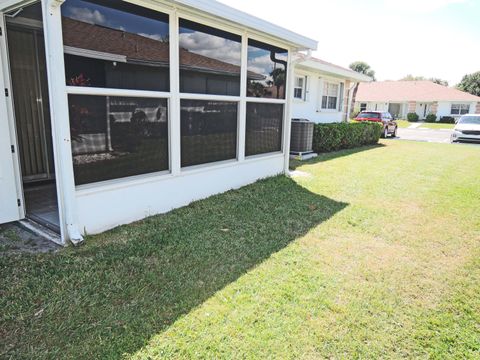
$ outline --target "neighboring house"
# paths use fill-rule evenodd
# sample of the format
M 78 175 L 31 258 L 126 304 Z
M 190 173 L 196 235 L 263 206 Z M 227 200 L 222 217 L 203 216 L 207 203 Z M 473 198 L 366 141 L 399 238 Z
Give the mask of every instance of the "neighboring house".
M 0 40 L 0 87 L 5 88 L 0 104 L 0 223 L 29 218 L 58 233 L 60 243 L 81 241 L 83 233 L 93 234 L 155 214 L 166 212 L 194 201 L 288 171 L 291 109 L 294 80 L 292 59 L 298 51 L 315 50 L 318 42 L 212 0 L 148 0 L 122 1 L 100 0 L 46 0 L 38 1 L 0 0 L 1 35 Z
M 388 111 L 397 118 L 406 118 L 408 113 L 417 113 L 420 119 L 425 119 L 427 115 L 431 113 L 437 115 L 437 120 L 444 116 L 451 116 L 456 118 L 467 113 L 480 113 L 480 97 L 461 91 L 457 89 L 437 84 L 430 81 L 385 81 L 381 82 L 374 82 L 360 85 L 357 93 L 355 107 L 355 111 L 371 110 Z
M 316 123 L 327 123 L 345 121 L 351 105 L 351 96 L 354 86 L 359 82 L 371 82 L 372 78 L 349 69 L 338 66 L 316 58 L 301 54 L 299 54 L 295 64 L 295 78 L 292 111 L 292 118 L 302 118 L 307 119 Z

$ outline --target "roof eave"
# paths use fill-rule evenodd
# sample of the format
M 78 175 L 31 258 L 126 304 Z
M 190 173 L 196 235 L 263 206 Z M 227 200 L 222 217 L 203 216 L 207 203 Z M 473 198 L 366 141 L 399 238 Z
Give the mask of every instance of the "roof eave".
M 318 45 L 317 41 L 296 33 L 274 24 L 221 3 L 213 0 L 173 0 L 171 1 L 180 5 L 187 6 L 201 11 L 230 21 L 255 30 L 275 37 L 284 40 L 294 47 L 297 51 L 310 50 L 316 50 Z
M 345 69 L 342 69 L 331 65 L 325 64 L 310 60 L 299 61 L 298 65 L 302 66 L 309 69 L 321 72 L 328 73 L 332 75 L 339 76 L 351 81 L 356 82 L 370 82 L 374 79 L 366 75 Z

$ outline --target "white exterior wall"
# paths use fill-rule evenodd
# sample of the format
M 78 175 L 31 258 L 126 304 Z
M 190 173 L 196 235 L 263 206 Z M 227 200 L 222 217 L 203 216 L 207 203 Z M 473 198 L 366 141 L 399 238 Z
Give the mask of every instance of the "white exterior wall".
M 175 208 L 187 205 L 192 202 L 216 194 L 241 187 L 254 182 L 259 179 L 280 174 L 284 172 L 284 156 L 280 154 L 268 156 L 261 156 L 239 163 L 233 161 L 215 165 L 201 166 L 197 169 L 186 170 L 181 176 L 167 175 L 160 177 L 145 178 L 101 186 L 97 186 L 77 191 L 78 222 L 80 230 L 89 234 L 102 232 L 116 226 L 129 223 L 153 215 L 167 212 Z
M 362 104 L 366 103 L 368 105 L 367 106 L 366 110 L 375 111 L 388 111 L 388 103 L 378 102 L 365 102 L 361 101 L 363 102 L 356 102 L 356 106 L 355 107 L 358 112 L 360 109 L 360 104 Z
M 451 105 L 454 104 L 470 104 L 470 109 L 469 113 L 475 113 L 476 106 L 476 102 L 467 102 L 454 101 L 450 102 L 439 102 L 438 104 L 437 117 L 438 119 L 443 116 L 448 116 L 459 117 L 459 115 L 452 115 L 451 112 Z
M 295 70 L 295 76 L 306 76 L 307 78 L 306 92 L 303 100 L 297 99 L 292 99 L 292 118 L 302 118 L 307 119 L 316 123 L 325 123 L 340 122 L 344 119 L 345 113 L 341 110 L 338 109 L 340 105 L 338 100 L 337 103 L 337 110 L 321 109 L 321 100 L 323 93 L 323 81 L 327 81 L 339 84 L 342 82 L 345 90 L 345 80 L 340 79 L 323 75 L 318 72 L 302 70 Z M 348 100 L 345 97 L 343 103 Z

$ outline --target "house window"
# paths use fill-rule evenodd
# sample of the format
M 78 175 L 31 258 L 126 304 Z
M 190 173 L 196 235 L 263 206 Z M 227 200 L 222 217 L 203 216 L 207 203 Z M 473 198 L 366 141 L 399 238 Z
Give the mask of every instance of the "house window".
M 360 106 L 360 111 L 365 111 L 367 108 L 367 103 L 361 103 Z
M 159 91 L 169 91 L 169 24 L 168 15 L 122 1 L 76 0 L 67 0 L 62 6 L 62 25 L 64 45 L 66 84 L 70 86 L 76 86 Z
M 254 40 L 248 39 L 248 49 L 247 96 L 252 97 L 285 99 L 286 72 L 287 68 L 288 51 L 277 47 Z
M 238 102 L 201 100 L 181 100 L 181 166 L 188 166 L 207 163 L 231 159 L 236 159 L 237 155 L 237 118 Z
M 460 115 L 467 114 L 469 113 L 470 105 L 468 104 L 452 104 L 451 107 L 451 114 L 454 115 Z
M 337 109 L 338 94 L 339 90 L 339 85 L 334 83 L 326 82 L 324 82 L 323 88 L 322 103 L 321 108 L 324 109 Z
M 307 79 L 306 76 L 297 76 L 296 78 L 295 76 L 294 91 L 294 98 L 296 99 L 305 100 L 306 88 L 306 83 Z
M 246 143 L 245 156 L 281 151 L 282 135 L 282 129 L 284 105 L 282 104 L 260 103 L 247 103 L 246 134 Z
M 241 36 L 233 34 L 184 19 L 180 19 L 179 38 L 180 72 L 180 92 L 193 93 L 239 96 L 240 92 L 241 54 Z
M 75 184 L 79 185 L 143 174 L 168 170 L 169 166 L 168 149 L 168 112 L 166 99 L 129 97 L 80 95 L 69 95 L 69 112 Z

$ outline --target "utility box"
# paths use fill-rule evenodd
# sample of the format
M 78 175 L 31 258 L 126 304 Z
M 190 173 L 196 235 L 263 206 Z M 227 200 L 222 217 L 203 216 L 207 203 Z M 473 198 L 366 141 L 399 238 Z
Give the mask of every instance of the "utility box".
M 290 154 L 292 158 L 303 160 L 317 156 L 317 154 L 313 153 L 312 145 L 313 139 L 314 123 L 306 119 L 292 119 L 291 128 Z

